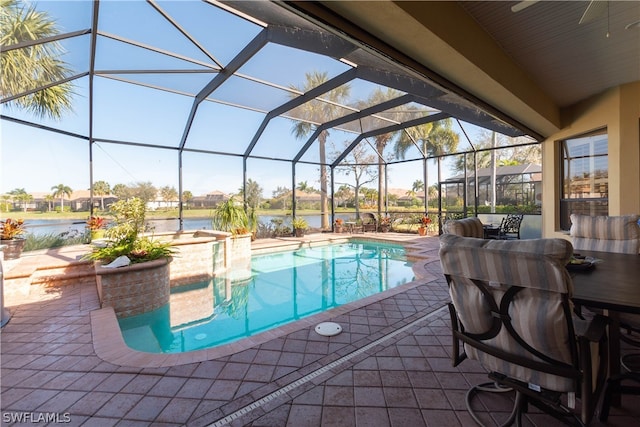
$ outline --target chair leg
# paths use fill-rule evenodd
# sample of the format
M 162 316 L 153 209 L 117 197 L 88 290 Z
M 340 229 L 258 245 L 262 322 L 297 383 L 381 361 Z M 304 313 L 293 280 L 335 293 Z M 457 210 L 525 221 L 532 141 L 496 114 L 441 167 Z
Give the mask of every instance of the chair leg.
M 636 386 L 624 386 L 621 381 L 630 380 L 640 383 L 640 374 L 633 372 L 629 373 L 625 373 L 614 376 L 607 380 L 599 416 L 599 420 L 603 422 L 607 421 L 610 410 L 612 398 L 613 395 L 622 393 L 627 394 L 640 395 L 640 387 Z
M 483 423 L 472 408 L 471 402 L 474 395 L 478 392 L 503 393 L 514 391 L 512 388 L 502 386 L 496 382 L 488 382 L 474 386 L 467 391 L 465 401 L 467 410 L 471 417 L 479 426 L 483 426 Z M 516 392 L 516 399 L 512 411 L 507 420 L 503 423 L 501 427 L 511 426 L 515 421 L 517 426 L 521 426 L 521 408 L 525 402 L 523 402 L 524 396 L 520 393 Z

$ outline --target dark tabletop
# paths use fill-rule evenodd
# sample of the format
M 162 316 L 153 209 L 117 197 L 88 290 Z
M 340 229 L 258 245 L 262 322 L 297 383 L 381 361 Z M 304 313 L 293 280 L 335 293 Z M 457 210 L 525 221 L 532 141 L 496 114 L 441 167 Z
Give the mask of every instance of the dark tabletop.
M 585 251 L 579 250 L 580 254 L 602 260 L 597 262 L 593 268 L 581 271 L 569 270 L 574 286 L 573 301 L 581 305 L 624 312 L 636 313 L 640 314 L 640 255 Z

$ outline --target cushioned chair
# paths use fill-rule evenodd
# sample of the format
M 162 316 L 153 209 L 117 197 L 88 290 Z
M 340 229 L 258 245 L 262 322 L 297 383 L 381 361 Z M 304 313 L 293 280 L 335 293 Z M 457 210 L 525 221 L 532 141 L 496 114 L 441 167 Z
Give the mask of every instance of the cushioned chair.
M 575 250 L 589 250 L 593 251 L 638 254 L 640 250 L 640 228 L 638 224 L 639 215 L 615 216 L 589 216 L 572 214 L 570 218 L 572 223 L 570 232 Z M 608 379 L 604 395 L 600 417 L 600 421 L 606 421 L 610 410 L 611 401 L 613 393 L 640 394 L 640 388 L 636 386 L 624 385 L 631 380 L 640 383 L 640 366 L 636 363 L 631 363 L 632 360 L 640 358 L 640 354 L 636 353 L 622 355 L 621 362 L 627 371 Z M 621 328 L 621 339 L 631 345 L 640 347 L 640 316 L 626 313 L 619 313 Z
M 454 220 L 450 220 L 445 223 L 444 232 L 448 234 L 452 234 L 464 237 L 484 238 L 484 231 L 482 221 L 476 217 L 469 217 L 464 219 Z
M 377 220 L 374 214 L 370 213 L 363 213 L 362 216 L 362 227 L 364 232 L 370 231 L 374 232 L 377 231 Z
M 570 217 L 571 223 L 570 233 L 575 251 L 584 250 L 621 253 L 638 253 L 640 246 L 640 228 L 637 223 L 639 215 L 615 216 L 597 216 L 593 217 L 589 216 L 572 214 Z
M 590 323 L 573 317 L 570 300 L 572 289 L 571 279 L 565 267 L 573 252 L 572 244 L 564 239 L 536 239 L 517 241 L 483 240 L 445 234 L 440 237 L 441 244 L 440 257 L 443 271 L 448 283 L 452 303 L 449 304 L 453 336 L 453 363 L 455 367 L 467 357 L 477 360 L 489 371 L 489 378 L 493 381 L 470 389 L 467 395 L 467 408 L 474 419 L 481 424 L 477 416 L 471 409 L 471 402 L 475 393 L 483 391 L 503 391 L 505 387 L 515 390 L 515 404 L 506 425 L 515 421 L 519 425 L 522 414 L 532 404 L 555 417 L 575 425 L 587 424 L 591 419 L 605 380 L 607 361 L 606 318 L 596 315 Z M 580 412 L 571 409 L 575 396 L 580 398 Z

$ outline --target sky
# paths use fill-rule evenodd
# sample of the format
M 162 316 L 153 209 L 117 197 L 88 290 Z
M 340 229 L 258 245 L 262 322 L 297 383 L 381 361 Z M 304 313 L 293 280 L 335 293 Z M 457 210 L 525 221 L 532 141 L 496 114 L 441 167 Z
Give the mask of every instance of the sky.
M 95 181 L 103 180 L 112 185 L 151 181 L 156 187 L 170 186 L 178 189 L 179 163 L 176 149 L 183 136 L 194 97 L 184 95 L 197 93 L 214 75 L 211 71 L 216 62 L 224 66 L 261 30 L 260 26 L 230 15 L 200 1 L 157 2 L 197 39 L 209 56 L 198 49 L 144 1 L 101 1 L 99 27 L 103 35 L 97 39 L 96 71 L 111 71 L 110 78 L 94 78 L 93 137 L 104 140 L 89 146 L 89 77 L 74 80 L 74 109 L 60 121 L 35 119 L 24 111 L 2 104 L 2 114 L 52 127 L 80 137 L 74 137 L 0 120 L 0 194 L 22 187 L 28 192 L 50 192 L 52 186 L 63 184 L 75 190 L 89 189 L 91 172 Z M 256 80 L 273 82 L 269 87 L 247 79 L 233 77 L 214 93 L 216 102 L 204 102 L 199 106 L 185 146 L 191 149 L 232 153 L 228 156 L 186 152 L 182 159 L 183 189 L 199 196 L 214 191 L 237 192 L 243 181 L 241 156 L 268 111 L 287 101 L 291 96 L 285 88 L 304 85 L 305 73 L 320 70 L 332 77 L 350 68 L 337 60 L 270 43 L 239 70 Z M 293 121 L 278 117 L 270 122 L 252 153 L 257 156 L 292 158 L 304 143 L 292 134 Z M 37 9 L 47 11 L 56 21 L 62 33 L 90 28 L 92 2 L 86 0 L 70 1 L 42 1 L 35 3 Z M 292 188 L 292 163 L 265 159 L 249 159 L 247 176 L 262 185 L 266 198 L 278 187 Z M 63 58 L 76 73 L 87 72 L 89 65 L 89 35 L 60 42 L 66 52 Z M 389 166 L 389 188 L 410 188 L 414 181 L 422 178 L 422 161 Z M 293 180 L 319 189 L 317 165 L 298 164 Z M 356 81 L 351 84 L 351 100 L 365 99 L 376 86 L 368 82 Z M 135 47 L 109 38 L 109 34 L 178 54 L 178 58 Z M 356 136 L 345 132 L 332 131 L 329 142 L 338 147 Z M 146 85 L 168 88 L 171 93 L 118 81 L 122 78 L 135 80 Z M 318 161 L 317 148 L 314 144 L 301 160 Z M 167 148 L 151 149 L 106 141 L 159 145 Z M 429 162 L 429 185 L 437 181 L 435 163 Z M 465 131 L 473 138 L 479 137 L 479 129 L 465 123 Z M 174 70 L 169 76 L 145 72 L 153 69 Z M 353 182 L 353 178 L 337 175 L 337 182 Z M 114 72 L 125 69 L 138 70 L 136 74 Z M 468 145 L 457 124 L 463 147 Z M 246 109 L 235 108 L 232 104 L 247 105 Z

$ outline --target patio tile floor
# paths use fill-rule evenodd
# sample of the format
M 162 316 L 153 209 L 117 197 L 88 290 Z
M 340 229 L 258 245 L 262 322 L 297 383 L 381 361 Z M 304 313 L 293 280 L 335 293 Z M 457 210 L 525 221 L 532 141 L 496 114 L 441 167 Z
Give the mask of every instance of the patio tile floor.
M 343 333 L 329 338 L 316 335 L 312 321 L 301 327 L 287 327 L 284 332 L 254 346 L 238 346 L 238 351 L 206 360 L 173 366 L 143 367 L 102 360 L 94 350 L 91 312 L 100 308 L 95 286 L 73 284 L 54 288 L 33 286 L 29 296 L 4 298 L 13 316 L 1 332 L 1 393 L 2 425 L 28 425 L 39 416 L 69 416 L 69 425 L 98 426 L 339 426 L 475 426 L 464 405 L 464 396 L 470 385 L 486 381 L 486 373 L 476 362 L 468 360 L 454 369 L 449 358 L 451 341 L 446 304 L 448 295 L 437 257 L 438 239 L 405 237 L 418 247 L 425 258 L 419 261 L 427 275 L 418 285 L 368 301 L 365 306 L 331 312 L 328 318 L 342 325 Z M 510 411 L 508 397 L 478 396 L 474 403 L 486 423 L 493 426 Z M 623 406 L 612 411 L 608 425 L 640 425 L 640 397 L 623 396 Z M 526 417 L 525 425 L 556 426 L 558 422 L 546 415 L 533 412 Z

